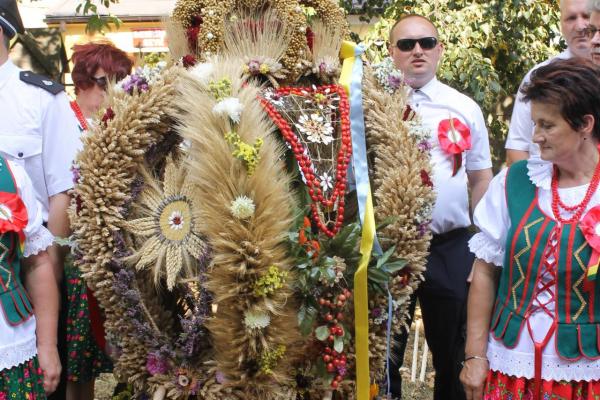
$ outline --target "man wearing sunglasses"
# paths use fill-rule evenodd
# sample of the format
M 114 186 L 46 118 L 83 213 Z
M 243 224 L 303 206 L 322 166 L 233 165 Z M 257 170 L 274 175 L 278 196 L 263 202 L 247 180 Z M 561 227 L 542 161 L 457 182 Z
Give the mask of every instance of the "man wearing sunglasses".
M 411 88 L 409 104 L 421 117 L 424 125 L 431 133 L 429 141 L 432 149 L 433 182 L 437 197 L 432 216 L 431 228 L 433 235 L 424 281 L 417 293 L 421 309 L 427 342 L 432 352 L 434 366 L 436 373 L 434 399 L 439 400 L 465 399 L 465 395 L 459 380 L 460 364 L 464 357 L 464 331 L 466 316 L 467 281 L 474 259 L 468 248 L 470 219 L 469 206 L 469 188 L 471 192 L 471 207 L 475 206 L 484 193 L 492 177 L 488 134 L 481 110 L 473 100 L 437 80 L 436 73 L 443 51 L 436 27 L 426 18 L 416 15 L 408 15 L 400 19 L 391 29 L 389 52 L 396 67 L 404 73 L 404 78 Z M 391 370 L 392 392 L 393 396 L 401 396 L 401 386 L 397 363 L 392 362 Z M 396 350 L 401 365 L 406 337 L 398 339 L 400 344 Z
M 66 211 L 70 201 L 67 191 L 73 187 L 73 179 L 70 169 L 79 144 L 79 132 L 76 121 L 62 86 L 28 71 L 22 71 L 9 60 L 10 40 L 18 34 L 24 34 L 24 27 L 15 0 L 0 0 L 0 154 L 24 167 L 33 184 L 44 222 L 54 236 L 68 237 L 69 223 Z M 49 271 L 49 275 L 36 275 L 46 271 L 37 271 L 33 282 L 47 284 L 41 295 L 35 286 L 27 289 L 33 301 L 37 327 L 37 349 L 40 365 L 44 374 L 44 388 L 47 393 L 53 392 L 57 385 L 61 370 L 57 349 L 57 320 L 59 304 L 58 284 L 62 276 L 62 261 L 58 250 L 55 246 L 48 249 L 54 269 Z M 23 349 L 23 355 L 29 354 L 29 349 Z
M 560 20 L 561 32 L 568 46 L 566 50 L 552 58 L 535 66 L 527 73 L 522 82 L 519 89 L 529 82 L 531 72 L 537 68 L 555 59 L 568 59 L 574 57 L 589 58 L 590 50 L 590 41 L 586 30 L 590 17 L 587 0 L 560 0 L 560 7 L 561 18 Z M 515 98 L 509 130 L 505 146 L 506 150 L 506 160 L 508 165 L 520 160 L 529 158 L 530 156 L 539 157 L 539 148 L 532 141 L 534 126 L 531 116 L 530 103 L 522 101 L 520 89 Z

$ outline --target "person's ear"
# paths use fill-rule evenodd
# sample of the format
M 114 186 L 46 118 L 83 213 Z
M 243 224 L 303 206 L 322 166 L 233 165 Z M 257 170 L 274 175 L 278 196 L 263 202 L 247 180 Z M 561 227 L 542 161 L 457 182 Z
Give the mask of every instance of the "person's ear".
M 587 114 L 583 116 L 583 123 L 580 129 L 581 133 L 585 135 L 590 135 L 593 133 L 593 129 L 595 124 L 595 120 L 594 116 L 590 114 Z

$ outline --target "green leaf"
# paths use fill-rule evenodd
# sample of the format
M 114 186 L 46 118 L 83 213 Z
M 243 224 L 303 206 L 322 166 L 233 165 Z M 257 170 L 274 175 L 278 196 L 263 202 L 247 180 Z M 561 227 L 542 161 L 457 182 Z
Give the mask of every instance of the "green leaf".
M 317 309 L 311 306 L 307 306 L 306 304 L 303 304 L 300 309 L 298 313 L 298 322 L 300 331 L 303 336 L 306 336 L 310 334 L 317 314 Z
M 334 340 L 334 350 L 341 354 L 342 350 L 343 352 L 344 344 L 342 336 L 336 336 Z
M 377 259 L 376 268 L 380 269 L 383 264 L 385 264 L 395 251 L 396 246 L 392 246 L 386 251 Z
M 408 263 L 408 261 L 403 259 L 401 259 L 388 263 L 386 263 L 383 267 L 384 270 L 391 275 L 403 269 Z
M 321 341 L 326 341 L 330 334 L 329 329 L 327 325 L 323 325 L 318 327 L 317 327 L 315 331 L 316 338 Z
M 369 269 L 368 272 L 368 280 L 378 283 L 383 284 L 387 283 L 389 280 L 389 275 L 385 272 L 378 269 Z

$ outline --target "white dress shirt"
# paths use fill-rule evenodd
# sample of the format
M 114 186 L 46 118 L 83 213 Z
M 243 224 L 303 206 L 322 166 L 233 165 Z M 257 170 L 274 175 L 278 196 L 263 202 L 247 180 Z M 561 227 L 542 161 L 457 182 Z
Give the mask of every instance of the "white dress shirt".
M 34 255 L 48 248 L 53 242 L 53 235 L 43 226 L 42 207 L 37 200 L 32 184 L 24 169 L 16 163 L 8 161 L 16 183 L 18 193 L 26 206 L 28 217 L 28 223 L 24 230 L 25 238 L 24 256 Z M 8 323 L 0 306 L 0 371 L 11 368 L 29 360 L 37 354 L 36 339 L 35 331 L 36 327 L 35 317 L 31 316 L 28 320 L 18 326 L 13 326 Z M 3 164 L 0 168 L 7 168 Z
M 505 144 L 505 148 L 514 150 L 527 151 L 532 155 L 537 156 L 540 154 L 539 147 L 532 140 L 534 129 L 534 124 L 531 115 L 531 107 L 529 102 L 523 102 L 523 96 L 520 91 L 522 87 L 530 82 L 531 73 L 538 68 L 547 64 L 556 59 L 568 59 L 574 57 L 568 48 L 566 50 L 554 57 L 536 65 L 526 74 L 519 87 L 519 91 L 515 97 L 515 102 L 513 110 L 507 139 Z
M 75 116 L 69 104 L 68 98 L 64 92 L 54 95 L 41 88 L 21 81 L 19 74 L 21 70 L 9 60 L 0 66 L 0 153 L 24 166 L 33 183 L 37 197 L 42 205 L 42 215 L 46 222 L 48 214 L 48 197 L 73 188 L 73 179 L 71 169 L 73 159 L 80 146 L 80 133 Z
M 468 184 L 466 172 L 491 168 L 491 160 L 488 134 L 480 107 L 472 99 L 434 78 L 420 89 L 411 90 L 409 101 L 412 108 L 421 116 L 424 127 L 430 131 L 431 157 L 433 172 L 433 183 L 437 198 L 433 210 L 431 228 L 434 234 L 441 234 L 457 228 L 468 227 L 471 223 L 469 209 Z M 471 136 L 471 149 L 463 152 L 463 158 L 462 165 L 456 175 L 452 177 L 453 167 L 453 156 L 445 152 L 440 146 L 438 138 L 438 126 L 441 120 L 452 118 L 458 119 L 469 128 Z
M 481 231 L 470 240 L 469 247 L 476 257 L 499 267 L 503 266 L 508 231 L 511 225 L 506 198 L 505 185 L 507 168 L 505 169 L 492 180 L 486 193 L 475 209 L 474 216 L 474 223 Z M 534 377 L 534 345 L 526 325 L 523 325 L 516 346 L 510 349 L 489 334 L 487 356 L 490 362 L 490 368 L 508 375 L 530 379 Z M 547 380 L 564 381 L 596 380 L 600 379 L 600 360 L 581 359 L 576 361 L 564 360 L 556 353 L 556 331 L 543 351 L 542 364 L 542 378 Z M 553 218 L 551 186 L 553 167 L 552 163 L 540 162 L 536 155 L 528 160 L 528 175 L 531 181 L 537 188 L 537 203 L 541 211 L 549 218 Z M 541 342 L 554 320 L 540 309 L 531 315 L 529 321 L 536 340 Z M 558 189 L 561 200 L 568 205 L 579 204 L 583 199 L 588 188 L 588 184 L 574 187 Z M 600 188 L 593 195 L 582 217 L 593 207 L 600 204 Z M 550 298 L 544 291 L 540 296 L 544 303 Z M 547 304 L 548 310 L 554 310 L 555 302 Z M 565 218 L 572 216 L 561 209 L 561 215 Z

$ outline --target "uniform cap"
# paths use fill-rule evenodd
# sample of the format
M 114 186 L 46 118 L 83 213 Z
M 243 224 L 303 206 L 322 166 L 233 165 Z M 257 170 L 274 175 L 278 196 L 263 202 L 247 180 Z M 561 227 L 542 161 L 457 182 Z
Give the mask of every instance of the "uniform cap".
M 12 38 L 18 33 L 24 34 L 24 28 L 19 12 L 17 5 L 16 0 L 0 0 L 0 26 L 2 26 L 3 30 L 8 37 Z

